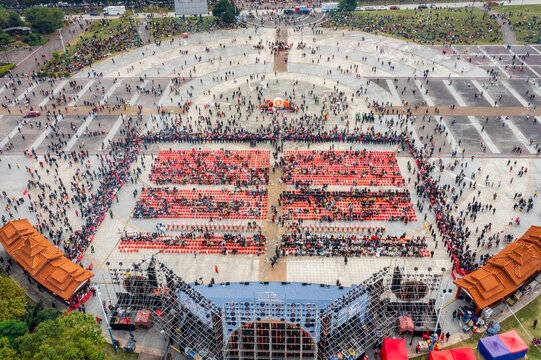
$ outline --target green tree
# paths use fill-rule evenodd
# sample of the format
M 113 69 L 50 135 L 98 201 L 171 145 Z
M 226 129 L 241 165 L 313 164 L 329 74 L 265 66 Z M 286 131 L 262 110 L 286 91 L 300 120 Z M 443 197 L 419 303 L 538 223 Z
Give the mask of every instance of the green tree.
M 357 6 L 357 0 L 340 0 L 339 5 L 339 9 L 342 11 L 354 11 Z
M 24 23 L 21 18 L 16 12 L 12 11 L 8 11 L 9 21 L 8 26 L 11 27 L 22 26 Z
M 64 23 L 64 14 L 61 10 L 56 8 L 40 7 L 34 7 L 29 9 L 24 12 L 24 16 L 27 22 L 29 22 L 32 28 L 37 32 L 41 34 L 48 34 L 62 27 Z
M 0 45 L 5 45 L 9 44 L 11 38 L 10 37 L 7 33 L 3 32 L 0 28 Z
M 80 312 L 72 312 L 54 320 L 48 320 L 41 323 L 37 326 L 34 333 L 28 333 L 20 338 L 19 350 L 25 359 L 42 360 L 40 359 L 59 360 L 77 360 L 81 359 L 94 360 L 102 360 L 105 356 L 102 350 L 106 340 L 101 336 L 101 329 L 92 316 L 86 315 Z
M 15 349 L 17 348 L 17 338 L 22 336 L 28 332 L 28 327 L 26 323 L 21 321 L 11 320 L 8 320 L 0 322 L 0 338 L 7 338 L 9 341 L 11 347 Z
M 50 320 L 56 320 L 59 316 L 61 313 L 58 309 L 54 308 L 47 308 L 40 310 L 37 314 L 36 318 L 38 324 L 45 321 Z
M 231 1 L 227 0 L 220 0 L 214 7 L 212 12 L 214 16 L 220 18 L 224 22 L 230 24 L 235 21 L 235 13 L 239 13 L 238 12 L 235 6 Z
M 20 318 L 25 312 L 26 301 L 25 296 L 25 291 L 20 287 L 16 281 L 8 277 L 0 276 L 0 321 L 16 319 Z
M 20 357 L 15 350 L 10 347 L 9 339 L 5 338 L 0 338 L 0 360 L 20 360 Z

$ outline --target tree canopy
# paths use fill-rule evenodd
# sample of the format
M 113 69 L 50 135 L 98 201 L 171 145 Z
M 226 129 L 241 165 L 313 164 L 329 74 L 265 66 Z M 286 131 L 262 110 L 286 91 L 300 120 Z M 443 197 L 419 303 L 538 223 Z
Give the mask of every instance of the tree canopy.
M 20 357 L 15 350 L 10 347 L 10 343 L 8 339 L 4 337 L 0 337 L 0 360 L 20 360 Z
M 214 7 L 212 11 L 213 15 L 214 16 L 221 19 L 224 22 L 230 24 L 235 22 L 235 13 L 239 13 L 238 12 L 235 5 L 231 1 L 227 0 L 220 0 Z
M 81 359 L 94 360 L 102 360 L 105 356 L 102 349 L 105 344 L 105 340 L 101 334 L 101 329 L 93 317 L 79 312 L 72 312 L 54 320 L 47 320 L 39 324 L 35 329 L 34 333 L 28 333 L 20 338 L 19 350 L 24 358 L 38 360 L 42 359 L 57 360 L 77 360 Z
M 342 11 L 354 11 L 357 6 L 357 0 L 341 0 L 339 3 L 339 9 Z
M 4 337 L 8 339 L 11 347 L 13 348 L 17 348 L 17 341 L 16 341 L 18 337 L 22 336 L 28 332 L 28 327 L 26 323 L 21 321 L 11 320 L 8 320 L 0 322 L 0 338 Z
M 19 15 L 16 12 L 7 10 L 1 6 L 0 7 L 0 29 L 11 27 L 19 26 L 23 25 L 23 22 Z
M 61 28 L 64 24 L 64 14 L 62 10 L 54 8 L 40 7 L 34 7 L 29 9 L 24 12 L 24 16 L 27 22 L 29 22 L 32 28 L 37 32 L 41 34 L 47 34 L 51 33 L 57 29 Z
M 19 287 L 16 281 L 8 277 L 0 276 L 0 321 L 15 319 L 19 319 L 25 312 L 26 306 L 25 291 Z

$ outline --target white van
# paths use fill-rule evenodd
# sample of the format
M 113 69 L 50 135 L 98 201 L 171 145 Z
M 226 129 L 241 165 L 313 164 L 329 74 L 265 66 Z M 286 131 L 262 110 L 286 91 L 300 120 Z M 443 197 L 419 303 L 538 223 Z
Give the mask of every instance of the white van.
M 125 6 L 108 6 L 103 9 L 103 14 L 106 15 L 121 15 L 125 13 Z

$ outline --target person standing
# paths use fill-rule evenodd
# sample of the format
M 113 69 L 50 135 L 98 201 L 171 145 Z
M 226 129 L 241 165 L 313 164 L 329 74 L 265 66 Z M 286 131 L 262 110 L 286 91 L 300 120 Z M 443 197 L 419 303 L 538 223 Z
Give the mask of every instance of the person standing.
M 536 319 L 534 319 L 533 324 L 533 328 L 535 331 L 537 324 L 538 320 Z

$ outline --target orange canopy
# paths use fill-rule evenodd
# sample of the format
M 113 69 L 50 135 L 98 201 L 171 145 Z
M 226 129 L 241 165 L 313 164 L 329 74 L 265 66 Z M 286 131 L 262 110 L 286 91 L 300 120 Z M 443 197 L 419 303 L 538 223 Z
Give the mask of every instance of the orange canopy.
M 90 279 L 94 275 L 71 261 L 32 226 L 27 219 L 23 219 L 9 222 L 0 229 L 0 242 L 6 250 L 9 255 L 40 284 L 66 301 L 70 299 L 76 291 Z
M 466 291 L 472 298 L 479 309 L 482 309 L 499 301 L 511 294 L 523 285 L 529 279 L 538 274 L 541 270 L 541 226 L 531 226 L 522 237 L 491 258 L 485 266 L 453 282 L 459 287 Z

